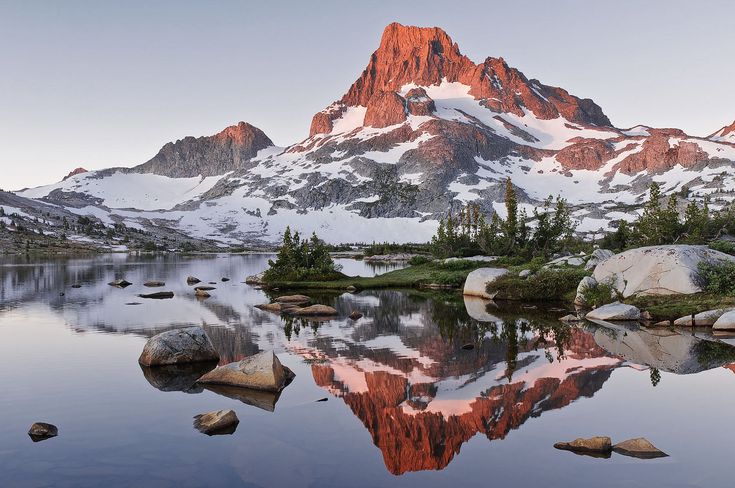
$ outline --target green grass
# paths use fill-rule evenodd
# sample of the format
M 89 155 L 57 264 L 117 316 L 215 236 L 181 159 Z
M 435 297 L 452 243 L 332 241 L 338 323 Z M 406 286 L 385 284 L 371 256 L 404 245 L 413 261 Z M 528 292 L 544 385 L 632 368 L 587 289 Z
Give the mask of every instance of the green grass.
M 642 310 L 646 310 L 652 314 L 654 320 L 658 321 L 669 320 L 673 320 L 696 313 L 715 309 L 735 306 L 735 297 L 702 293 L 697 294 L 672 296 L 646 296 L 632 297 L 625 300 L 625 302 L 635 306 Z
M 415 288 L 430 284 L 436 284 L 455 287 L 462 285 L 470 271 L 478 268 L 487 266 L 487 263 L 460 260 L 444 264 L 432 262 L 411 266 L 373 277 L 351 277 L 345 276 L 341 278 L 329 281 L 305 281 L 301 282 L 289 281 L 275 281 L 268 283 L 268 288 L 291 289 L 344 289 L 350 286 L 360 289 L 399 288 Z
M 525 279 L 512 272 L 499 278 L 488 286 L 488 292 L 497 293 L 496 298 L 510 300 L 537 301 L 573 301 L 580 279 L 589 274 L 582 269 L 574 268 L 544 269 Z

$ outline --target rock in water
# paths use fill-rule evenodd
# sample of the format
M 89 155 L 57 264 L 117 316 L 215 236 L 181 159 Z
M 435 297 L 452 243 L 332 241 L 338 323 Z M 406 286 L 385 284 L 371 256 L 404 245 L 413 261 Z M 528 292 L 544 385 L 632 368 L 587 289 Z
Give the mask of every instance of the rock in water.
M 358 320 L 363 317 L 363 314 L 358 311 L 354 310 L 349 316 L 350 319 L 354 321 Z
M 224 277 L 222 277 L 221 280 L 222 282 L 226 282 L 230 281 L 230 278 Z
M 612 445 L 610 437 L 604 436 L 598 436 L 590 438 L 578 438 L 570 442 L 561 442 L 554 444 L 555 449 L 568 450 L 581 453 L 588 453 L 609 454 L 612 449 Z
M 201 280 L 195 277 L 191 276 L 190 276 L 186 278 L 187 284 L 191 285 L 196 284 L 201 282 Z
M 197 415 L 194 418 L 194 427 L 201 432 L 207 435 L 225 435 L 234 433 L 239 423 L 239 419 L 233 410 L 220 410 Z
M 285 296 L 277 297 L 274 301 L 278 303 L 303 304 L 307 303 L 311 301 L 310 297 L 303 295 L 287 295 Z
M 702 312 L 695 314 L 693 321 L 691 315 L 682 317 L 674 321 L 674 326 L 690 327 L 693 326 L 697 327 L 700 326 L 714 326 L 718 319 L 726 313 L 733 309 L 717 309 Z
M 141 294 L 137 295 L 141 298 L 152 299 L 169 299 L 174 297 L 174 293 L 172 292 L 154 292 L 156 293 L 145 294 Z
M 270 303 L 268 304 L 263 304 L 255 305 L 256 308 L 267 311 L 277 313 L 286 312 L 290 312 L 296 309 L 301 308 L 297 305 L 293 304 Z
M 272 351 L 265 351 L 244 359 L 238 362 L 234 362 L 217 368 L 202 376 L 198 382 L 205 384 L 219 384 L 275 392 L 280 392 L 295 375 L 289 368 L 283 366 Z
M 334 316 L 338 314 L 337 310 L 332 307 L 319 304 L 317 304 L 302 308 L 297 308 L 289 309 L 288 312 L 294 315 L 303 316 L 312 316 L 316 317 L 323 316 L 323 317 L 330 316 Z
M 216 287 L 212 286 L 204 285 L 202 286 L 197 286 L 193 289 L 198 290 L 207 291 L 211 291 L 216 289 Z
M 161 287 L 165 286 L 165 282 L 161 281 L 149 280 L 151 281 L 146 281 L 144 284 L 144 286 L 149 287 Z
M 146 366 L 154 366 L 213 361 L 219 361 L 220 357 L 202 327 L 190 327 L 167 331 L 152 337 L 146 343 L 139 359 L 140 364 Z
M 625 298 L 635 295 L 665 295 L 701 293 L 703 280 L 698 268 L 699 264 L 703 262 L 714 264 L 729 262 L 735 262 L 735 257 L 711 249 L 706 246 L 680 245 L 668 245 L 664 246 L 655 246 L 632 249 L 608 258 L 596 266 L 593 276 L 600 283 L 611 283 Z
M 487 291 L 487 285 L 493 282 L 500 277 L 505 275 L 508 273 L 508 269 L 499 268 L 479 268 L 469 273 L 465 282 L 463 293 L 464 295 L 477 296 L 482 298 L 491 299 L 495 296 L 490 294 Z
M 713 330 L 735 330 L 735 310 L 731 310 L 724 313 L 714 322 L 713 326 Z
M 614 302 L 597 308 L 589 312 L 586 316 L 587 319 L 592 319 L 606 321 L 636 321 L 640 319 L 640 310 L 636 307 L 618 302 Z
M 260 285 L 264 284 L 263 278 L 264 272 L 255 275 L 247 276 L 245 280 L 245 283 L 251 285 Z
M 34 442 L 36 442 L 50 438 L 58 435 L 58 429 L 55 425 L 47 423 L 41 422 L 37 422 L 32 424 L 28 432 L 28 434 Z
M 120 288 L 124 288 L 133 284 L 123 279 L 118 279 L 108 283 L 111 287 L 112 286 Z
M 75 288 L 76 289 L 81 288 L 82 285 L 80 284 L 73 284 L 72 283 L 71 288 Z
M 644 438 L 636 438 L 624 441 L 614 445 L 613 450 L 617 453 L 628 456 L 646 459 L 649 459 L 663 457 L 667 457 L 668 455 L 654 446 L 651 442 Z
M 195 289 L 195 296 L 201 298 L 207 298 L 211 297 L 210 293 L 209 292 L 202 289 Z

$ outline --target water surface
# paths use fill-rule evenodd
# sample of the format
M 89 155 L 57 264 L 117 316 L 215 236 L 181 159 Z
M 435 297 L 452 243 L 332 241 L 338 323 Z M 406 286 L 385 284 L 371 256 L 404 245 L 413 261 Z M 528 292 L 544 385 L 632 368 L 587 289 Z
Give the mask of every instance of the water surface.
M 3 486 L 423 486 L 634 486 L 730 486 L 731 406 L 735 397 L 735 372 L 723 366 L 735 360 L 730 346 L 704 331 L 648 330 L 629 324 L 588 324 L 570 329 L 557 320 L 564 311 L 463 299 L 459 294 L 401 290 L 315 295 L 317 301 L 337 307 L 341 318 L 322 322 L 294 321 L 252 307 L 269 299 L 264 292 L 241 282 L 267 267 L 267 255 L 180 257 L 111 255 L 89 258 L 37 261 L 14 257 L 0 260 L 0 415 L 0 469 Z M 148 336 L 176 326 L 202 324 L 226 363 L 272 348 L 297 377 L 279 396 L 234 390 L 210 391 L 193 384 L 200 371 L 184 368 L 177 371 L 142 369 L 136 361 Z M 614 454 L 608 459 L 590 458 L 552 449 L 554 442 L 595 435 L 609 435 L 616 441 L 644 435 L 671 457 L 643 461 Z M 227 407 L 235 410 L 241 421 L 234 435 L 207 437 L 191 427 L 194 414 Z M 25 433 L 34 420 L 58 424 L 60 437 L 33 444 Z M 165 281 L 176 297 L 169 300 L 144 300 L 136 295 L 152 291 L 141 284 L 152 279 Z M 216 285 L 211 298 L 198 301 L 184 279 L 191 274 Z M 358 261 L 342 261 L 348 274 L 373 275 L 376 270 Z M 135 284 L 122 290 L 108 286 L 108 281 L 123 277 Z M 365 315 L 355 323 L 345 317 L 354 309 Z

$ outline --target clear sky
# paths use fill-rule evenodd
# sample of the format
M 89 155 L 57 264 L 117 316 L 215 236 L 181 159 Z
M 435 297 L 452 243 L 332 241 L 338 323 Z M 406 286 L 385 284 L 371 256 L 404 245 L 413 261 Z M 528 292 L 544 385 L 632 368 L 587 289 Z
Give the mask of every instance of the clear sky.
M 342 95 L 366 65 L 386 24 L 391 22 L 444 28 L 465 53 L 477 63 L 488 56 L 500 56 L 531 78 L 566 88 L 575 95 L 595 99 L 618 128 L 642 124 L 664 127 L 679 127 L 693 135 L 707 135 L 735 120 L 735 64 L 733 60 L 735 1 L 472 1 L 454 0 L 432 1 L 206 1 L 0 0 L 0 188 L 15 189 L 54 182 L 79 165 L 89 169 L 140 164 L 153 156 L 164 143 L 190 135 L 209 135 L 243 119 L 263 129 L 278 145 L 287 145 L 307 137 L 311 116 Z

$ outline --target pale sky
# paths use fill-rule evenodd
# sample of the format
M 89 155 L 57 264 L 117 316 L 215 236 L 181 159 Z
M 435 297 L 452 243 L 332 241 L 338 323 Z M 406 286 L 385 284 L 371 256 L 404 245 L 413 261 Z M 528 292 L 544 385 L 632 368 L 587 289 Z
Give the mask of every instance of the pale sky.
M 527 76 L 568 90 L 575 95 L 596 100 L 617 127 L 627 128 L 640 123 L 660 127 L 679 127 L 693 135 L 706 136 L 735 119 L 735 63 L 731 60 L 734 36 L 735 2 L 721 1 L 472 1 L 454 0 L 432 1 L 205 1 L 0 0 L 0 189 L 14 189 L 56 182 L 77 165 L 90 169 L 141 164 L 153 156 L 164 143 L 190 135 L 210 135 L 243 119 L 264 130 L 278 145 L 288 145 L 307 137 L 311 116 L 342 95 L 365 67 L 386 25 L 391 22 L 444 28 L 467 56 L 478 63 L 488 56 L 503 57 Z

